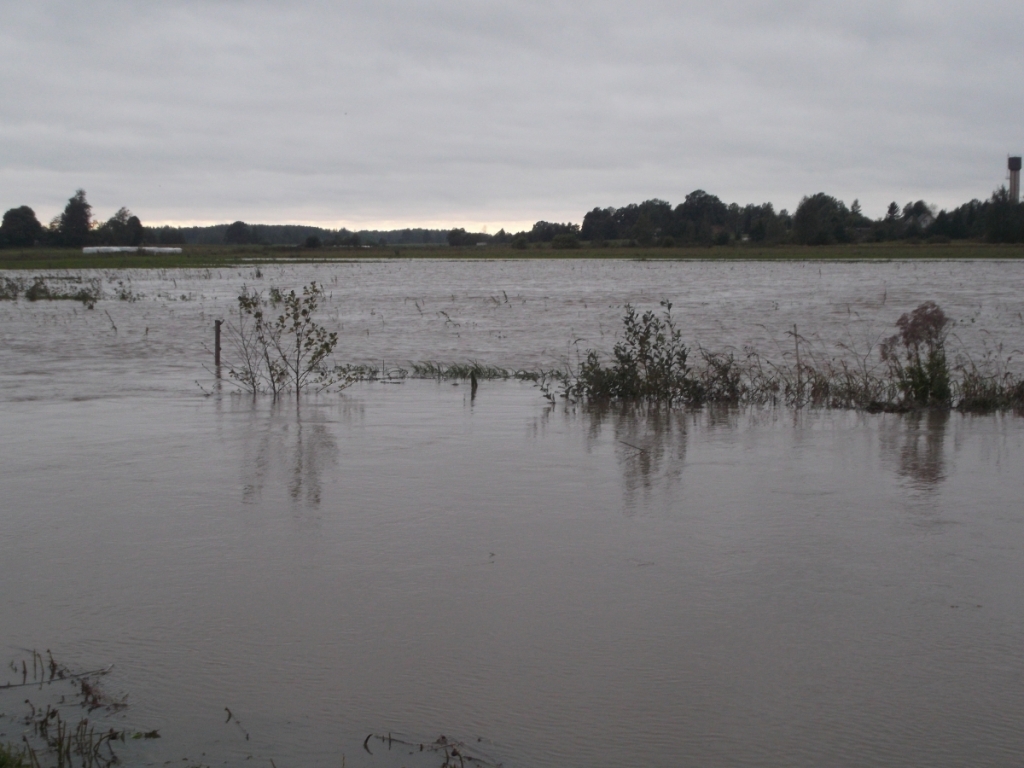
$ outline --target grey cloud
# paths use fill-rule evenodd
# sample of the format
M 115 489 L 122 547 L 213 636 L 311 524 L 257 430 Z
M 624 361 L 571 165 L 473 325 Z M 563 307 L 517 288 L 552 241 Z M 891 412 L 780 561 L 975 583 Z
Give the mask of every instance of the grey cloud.
M 698 186 L 738 203 L 767 201 L 791 209 L 802 195 L 824 190 L 850 201 L 858 196 L 869 214 L 880 215 L 888 201 L 922 198 L 946 206 L 989 193 L 1002 179 L 1004 155 L 1022 147 L 1019 41 L 1024 12 L 1016 3 L 804 2 L 659 3 L 397 2 L 350 3 L 156 2 L 7 2 L 0 43 L 0 206 L 29 204 L 50 215 L 81 185 L 101 213 L 127 204 L 145 219 L 421 223 L 524 222 L 540 218 L 577 220 L 594 205 L 618 205 L 656 196 L 675 202 Z

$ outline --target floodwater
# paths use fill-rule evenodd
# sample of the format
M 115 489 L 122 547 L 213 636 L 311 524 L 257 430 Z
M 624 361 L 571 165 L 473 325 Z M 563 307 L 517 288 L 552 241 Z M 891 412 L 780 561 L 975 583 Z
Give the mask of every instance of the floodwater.
M 69 303 L 0 303 L 0 639 L 12 660 L 46 647 L 77 670 L 116 665 L 103 684 L 132 704 L 119 718 L 164 737 L 123 747 L 137 763 L 191 760 L 210 765 L 438 766 L 436 757 L 365 739 L 372 732 L 419 743 L 445 736 L 467 742 L 471 753 L 506 766 L 637 766 L 1006 765 L 1024 761 L 1024 461 L 1024 419 L 1013 415 L 885 414 L 793 410 L 591 411 L 549 405 L 529 383 L 484 381 L 476 394 L 447 382 L 366 383 L 335 393 L 275 403 L 215 391 L 204 348 L 213 318 L 226 315 L 242 283 L 291 287 L 316 276 L 334 292 L 324 316 L 341 327 L 345 360 L 401 366 L 412 360 L 477 361 L 514 368 L 558 364 L 579 336 L 586 346 L 610 347 L 623 302 L 675 301 L 677 318 L 707 346 L 773 345 L 794 322 L 830 345 L 869 340 L 922 300 L 935 299 L 953 316 L 966 349 L 1024 347 L 1024 264 L 822 264 L 751 264 L 403 262 L 216 272 L 102 275 L 108 292 L 129 278 L 138 301 L 103 300 L 91 311 Z M 25 696 L 0 690 L 0 733 L 21 733 L 10 719 Z

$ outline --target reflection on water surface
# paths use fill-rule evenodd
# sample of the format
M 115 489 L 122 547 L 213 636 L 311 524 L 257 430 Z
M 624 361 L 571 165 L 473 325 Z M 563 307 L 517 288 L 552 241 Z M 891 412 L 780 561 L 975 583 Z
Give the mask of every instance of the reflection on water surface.
M 359 384 L 344 393 L 281 403 L 227 396 L 25 401 L 0 410 L 2 636 L 7 646 L 54 648 L 69 662 L 92 667 L 117 663 L 107 686 L 130 694 L 138 727 L 159 728 L 164 738 L 143 747 L 152 761 L 191 759 L 240 765 L 253 759 L 285 764 L 420 765 L 421 756 L 360 749 L 370 731 L 431 740 L 442 734 L 481 745 L 481 752 L 506 765 L 1006 765 L 1021 754 L 1023 596 L 1022 419 L 934 413 L 900 415 L 756 410 L 553 409 L 527 384 L 484 382 L 475 399 L 467 386 L 412 381 L 398 386 Z M 223 724 L 225 705 L 246 725 L 250 742 Z
M 909 479 L 920 489 L 933 488 L 945 478 L 945 437 L 950 418 L 949 412 L 944 410 L 933 410 L 925 412 L 913 412 L 904 415 L 887 426 L 882 435 L 884 449 L 898 464 L 899 474 Z

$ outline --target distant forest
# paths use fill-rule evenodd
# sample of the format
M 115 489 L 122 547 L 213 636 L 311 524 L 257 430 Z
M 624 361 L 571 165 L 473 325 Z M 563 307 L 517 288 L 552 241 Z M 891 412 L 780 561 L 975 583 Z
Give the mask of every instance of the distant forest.
M 251 224 L 242 221 L 205 227 L 147 227 L 125 207 L 105 222 L 95 221 L 84 190 L 76 191 L 61 214 L 44 227 L 28 205 L 7 210 L 0 226 L 0 247 L 80 247 L 88 245 L 264 245 L 308 248 L 378 246 L 474 246 L 482 244 L 507 244 L 516 249 L 546 243 L 555 248 L 618 246 L 723 246 L 737 243 L 822 245 L 903 240 L 934 243 L 964 240 L 1010 243 L 1024 242 L 1024 205 L 1011 199 L 1005 187 L 996 190 L 987 201 L 973 200 L 950 210 L 937 210 L 923 201 L 890 204 L 884 217 L 874 220 L 863 215 L 857 199 L 848 208 L 844 202 L 822 192 L 803 198 L 793 214 L 784 209 L 776 212 L 772 204 L 748 205 L 729 204 L 702 190 L 696 190 L 675 206 L 659 198 L 621 207 L 595 208 L 583 216 L 582 224 L 539 221 L 528 231 L 488 233 L 414 228 L 383 231 L 369 230 L 327 229 L 314 226 Z

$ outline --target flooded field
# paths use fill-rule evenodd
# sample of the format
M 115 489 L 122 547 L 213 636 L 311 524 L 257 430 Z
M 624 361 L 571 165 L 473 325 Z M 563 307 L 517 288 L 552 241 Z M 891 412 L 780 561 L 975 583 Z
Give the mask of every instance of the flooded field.
M 615 261 L 464 262 L 416 260 L 193 271 L 76 272 L 84 280 L 99 279 L 106 299 L 90 310 L 75 302 L 0 302 L 0 398 L 112 396 L 119 393 L 198 392 L 196 380 L 209 385 L 212 376 L 199 366 L 212 360 L 213 319 L 232 317 L 242 285 L 260 289 L 300 287 L 314 279 L 326 285 L 330 297 L 324 308 L 324 323 L 340 333 L 337 361 L 397 368 L 419 361 L 477 361 L 514 370 L 562 367 L 588 347 L 609 351 L 620 328 L 624 302 L 651 309 L 667 298 L 688 343 L 714 349 L 751 347 L 775 359 L 792 354 L 790 332 L 796 324 L 801 335 L 831 352 L 853 358 L 893 332 L 896 319 L 925 300 L 935 300 L 955 322 L 950 346 L 979 357 L 1003 344 L 1005 355 L 1024 348 L 1024 261 L 848 263 L 619 262 Z
M 120 716 L 163 737 L 125 746 L 136 763 L 389 766 L 440 765 L 437 756 L 366 738 L 372 732 L 418 743 L 444 736 L 466 742 L 472 754 L 506 766 L 1008 765 L 1024 757 L 1024 598 L 1023 419 L 1015 415 L 890 414 L 774 409 L 596 412 L 550 405 L 526 382 L 482 382 L 476 397 L 450 382 L 361 383 L 339 393 L 275 403 L 216 392 L 208 369 L 213 319 L 227 316 L 242 284 L 289 287 L 320 279 L 333 292 L 325 317 L 341 330 L 340 359 L 397 368 L 415 361 L 477 361 L 512 368 L 559 366 L 579 346 L 611 347 L 625 301 L 648 305 L 670 298 L 693 341 L 710 346 L 780 345 L 792 323 L 838 350 L 872 342 L 918 302 L 934 299 L 957 321 L 956 336 L 969 350 L 1024 348 L 1024 263 L 831 264 L 391 262 L 223 272 L 101 275 L 107 297 L 90 310 L 72 302 L 0 302 L 0 637 L 11 660 L 45 647 L 78 670 L 116 665 L 103 684 L 131 704 Z M 21 739 L 13 716 L 24 696 L 0 690 L 1 733 Z M 114 299 L 118 279 L 136 301 Z

